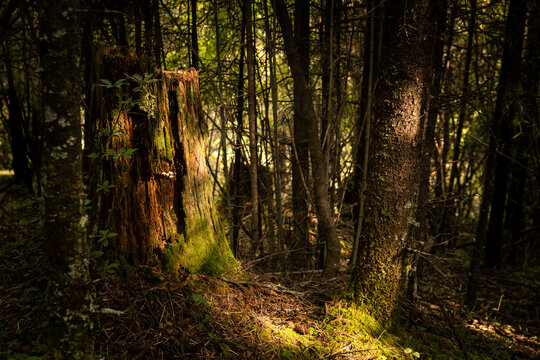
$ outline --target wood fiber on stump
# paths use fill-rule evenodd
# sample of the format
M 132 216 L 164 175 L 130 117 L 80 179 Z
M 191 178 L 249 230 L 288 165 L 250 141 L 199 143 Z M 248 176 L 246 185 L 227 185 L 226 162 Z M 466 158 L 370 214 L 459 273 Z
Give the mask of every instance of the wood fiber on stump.
M 194 272 L 218 273 L 230 268 L 234 263 L 213 199 L 209 171 L 204 160 L 208 129 L 203 119 L 199 93 L 198 73 L 194 69 L 173 72 L 157 70 L 149 71 L 150 66 L 125 48 L 102 48 L 97 51 L 92 78 L 93 84 L 99 84 L 101 79 L 106 79 L 113 83 L 130 75 L 152 73 L 158 81 L 148 84 L 147 91 L 137 92 L 133 89 L 138 85 L 129 79 L 119 90 L 94 85 L 85 132 L 88 160 L 88 181 L 92 219 L 92 233 L 96 234 L 101 230 L 117 233 L 105 250 L 107 254 L 114 257 L 123 256 L 132 263 L 152 264 L 163 263 L 173 270 L 184 268 Z M 124 149 L 136 149 L 130 158 L 120 156 L 114 159 Z M 128 109 L 121 102 L 132 98 L 136 105 Z M 114 186 L 108 190 L 97 190 L 105 181 Z

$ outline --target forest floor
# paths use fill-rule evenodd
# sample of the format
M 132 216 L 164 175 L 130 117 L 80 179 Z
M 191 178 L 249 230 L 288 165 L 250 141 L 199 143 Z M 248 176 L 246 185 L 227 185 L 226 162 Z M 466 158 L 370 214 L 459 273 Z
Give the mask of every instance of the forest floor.
M 96 315 L 94 321 L 95 348 L 98 359 L 381 359 L 540 359 L 540 269 L 531 269 L 527 272 L 492 272 L 482 274 L 479 291 L 479 305 L 472 310 L 463 306 L 466 262 L 463 255 L 448 254 L 429 258 L 419 288 L 420 298 L 414 303 L 406 303 L 401 329 L 387 330 L 374 319 L 342 296 L 347 280 L 347 273 L 326 281 L 316 272 L 283 276 L 279 274 L 256 274 L 245 270 L 240 274 L 225 274 L 219 277 L 192 274 L 171 277 L 152 267 L 123 267 L 116 264 L 102 264 L 94 269 Z M 0 179 L 0 214 L 0 359 L 45 359 L 48 311 L 45 307 L 47 265 L 43 255 L 43 246 L 39 233 L 39 203 L 26 197 L 23 190 Z

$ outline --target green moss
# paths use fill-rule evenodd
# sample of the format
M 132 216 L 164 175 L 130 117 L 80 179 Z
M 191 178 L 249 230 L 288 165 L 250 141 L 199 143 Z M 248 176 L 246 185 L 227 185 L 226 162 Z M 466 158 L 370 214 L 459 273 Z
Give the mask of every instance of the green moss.
M 204 273 L 212 275 L 219 274 L 232 270 L 237 266 L 236 261 L 231 253 L 223 233 L 215 233 L 210 227 L 209 222 L 199 219 L 196 224 L 190 226 L 185 235 L 180 235 L 176 243 L 172 244 L 168 244 L 163 252 L 166 266 L 170 270 L 175 272 L 183 268 L 188 270 L 193 273 Z
M 167 244 L 163 252 L 165 266 L 172 272 L 177 272 L 181 267 L 182 250 L 184 246 L 184 236 L 180 234 L 176 244 Z
M 174 156 L 172 147 L 170 134 L 166 130 L 165 132 L 163 128 L 160 124 L 156 124 L 152 129 L 152 140 L 158 155 L 162 157 L 171 162 L 174 160 Z
M 164 131 L 163 136 L 164 147 L 163 148 L 164 152 L 163 155 L 165 159 L 172 162 L 174 160 L 174 156 L 172 146 L 172 141 L 170 136 L 169 131 Z
M 120 265 L 118 269 L 117 274 L 118 274 L 125 279 L 129 279 L 133 277 L 135 273 L 135 269 L 133 265 L 129 263 L 123 255 L 119 255 L 118 257 L 118 261 Z

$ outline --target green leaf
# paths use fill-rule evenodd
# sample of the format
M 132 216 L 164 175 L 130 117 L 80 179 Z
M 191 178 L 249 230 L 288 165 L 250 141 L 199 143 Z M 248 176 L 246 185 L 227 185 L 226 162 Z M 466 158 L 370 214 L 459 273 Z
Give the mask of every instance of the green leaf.
M 196 304 L 201 304 L 199 303 L 206 304 L 208 303 L 208 300 L 201 295 L 196 293 L 195 292 L 192 296 Z
M 104 252 L 102 251 L 94 250 L 96 251 L 92 251 L 91 256 L 93 258 L 101 258 L 99 257 L 103 256 Z
M 123 315 L 124 313 L 124 311 L 117 310 L 109 308 L 103 308 L 99 311 L 104 314 L 119 315 Z
M 414 352 L 413 355 L 414 357 L 419 358 L 420 358 L 420 354 L 418 352 Z
M 220 342 L 222 340 L 220 336 L 216 334 L 209 332 L 211 333 L 208 333 L 209 338 L 216 342 Z
M 102 83 L 98 85 L 103 86 L 104 86 L 108 88 L 111 87 L 113 87 L 113 84 L 107 79 L 100 79 L 100 83 Z
M 24 217 L 26 218 L 22 218 L 19 222 L 20 225 L 29 225 L 37 222 L 41 219 L 38 217 Z
M 414 351 L 410 348 L 405 348 L 404 350 L 405 354 L 409 354 L 413 352 Z
M 119 79 L 119 80 L 115 82 L 113 86 L 117 88 L 119 88 L 125 83 L 125 79 Z

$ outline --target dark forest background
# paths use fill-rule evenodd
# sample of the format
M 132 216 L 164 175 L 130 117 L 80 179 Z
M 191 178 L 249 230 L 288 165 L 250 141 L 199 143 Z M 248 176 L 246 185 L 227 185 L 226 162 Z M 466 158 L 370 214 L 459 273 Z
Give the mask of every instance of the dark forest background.
M 0 318 L 0 358 L 90 358 L 107 348 L 105 358 L 272 358 L 248 346 L 243 349 L 215 328 L 192 335 L 185 320 L 214 324 L 228 317 L 218 312 L 207 322 L 207 304 L 217 280 L 234 287 L 265 286 L 267 302 L 294 295 L 320 307 L 333 295 L 395 334 L 408 328 L 421 339 L 414 345 L 378 344 L 394 350 L 366 355 L 343 343 L 331 350 L 279 349 L 274 355 L 284 358 L 408 358 L 446 358 L 443 349 L 415 351 L 438 340 L 421 338 L 431 327 L 440 328 L 457 355 L 466 358 L 533 358 L 539 354 L 538 331 L 540 304 L 539 262 L 540 204 L 540 1 L 536 0 L 310 0 L 210 0 L 94 0 L 52 1 L 5 0 L 0 2 L 0 171 L 1 250 L 5 312 Z M 178 284 L 179 313 L 197 312 L 170 320 L 171 327 L 184 334 L 174 350 L 161 350 L 159 343 L 138 350 L 93 333 L 105 326 L 99 316 L 125 316 L 108 307 L 107 300 L 127 297 L 119 289 L 129 284 L 144 294 L 143 282 Z M 475 348 L 465 329 L 483 327 L 510 342 L 491 346 L 491 350 L 515 347 L 507 353 Z M 41 335 L 33 338 L 15 317 L 30 288 L 35 290 L 28 300 L 26 328 L 35 316 L 43 318 Z M 295 317 L 293 333 L 324 337 L 318 332 Z M 186 345 L 189 335 L 201 341 L 193 349 Z M 48 309 L 33 307 L 41 295 Z M 306 303 L 292 303 L 300 315 Z M 14 276 L 29 269 L 28 277 Z M 383 333 L 370 336 L 378 342 Z M 352 322 L 364 315 L 352 314 Z

